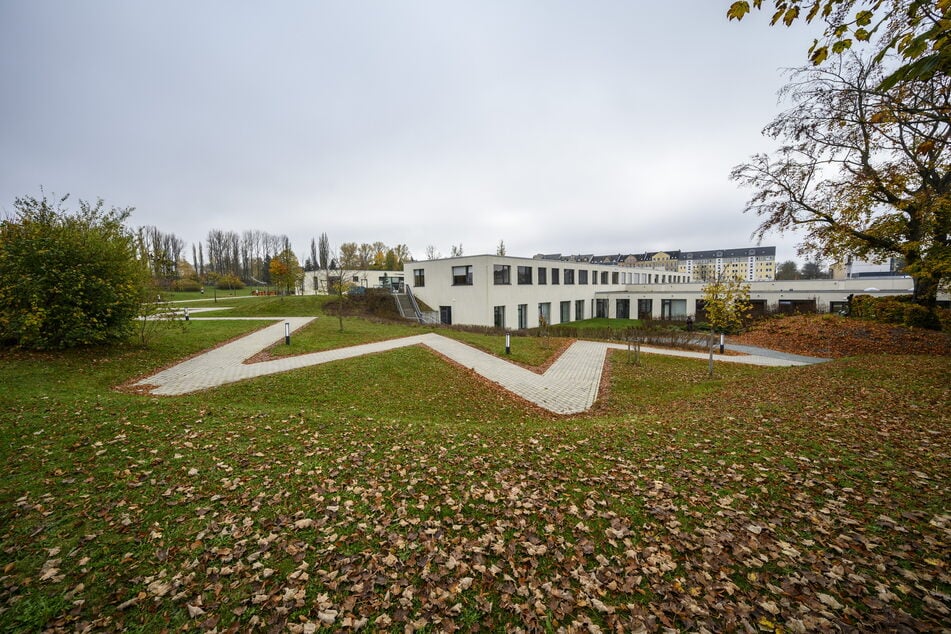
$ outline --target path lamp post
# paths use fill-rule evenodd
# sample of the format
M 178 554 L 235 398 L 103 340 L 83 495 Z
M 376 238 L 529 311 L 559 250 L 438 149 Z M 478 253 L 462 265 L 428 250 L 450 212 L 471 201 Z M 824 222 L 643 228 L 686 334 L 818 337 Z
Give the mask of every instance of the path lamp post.
M 186 322 L 190 320 L 189 312 L 189 308 L 185 306 L 184 311 L 184 318 Z
M 285 329 L 284 327 L 285 335 L 285 345 L 290 345 L 290 326 L 289 322 L 285 322 Z
M 505 351 L 506 355 L 510 355 L 511 351 L 510 340 L 510 334 L 506 332 L 505 339 Z

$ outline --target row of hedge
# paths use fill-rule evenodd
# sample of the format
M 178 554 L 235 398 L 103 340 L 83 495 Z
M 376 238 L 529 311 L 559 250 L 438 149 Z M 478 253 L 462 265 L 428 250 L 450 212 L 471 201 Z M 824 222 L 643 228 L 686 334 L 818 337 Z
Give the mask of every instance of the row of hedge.
M 173 291 L 188 292 L 200 292 L 204 286 L 196 280 L 184 278 L 172 281 L 169 288 Z M 244 288 L 245 284 L 241 279 L 233 275 L 226 275 L 218 278 L 215 283 L 214 286 L 220 290 L 231 290 Z
M 849 316 L 878 322 L 939 330 L 943 328 L 938 313 L 918 304 L 913 303 L 913 298 L 909 295 L 886 297 L 874 297 L 870 295 L 857 295 L 852 297 Z

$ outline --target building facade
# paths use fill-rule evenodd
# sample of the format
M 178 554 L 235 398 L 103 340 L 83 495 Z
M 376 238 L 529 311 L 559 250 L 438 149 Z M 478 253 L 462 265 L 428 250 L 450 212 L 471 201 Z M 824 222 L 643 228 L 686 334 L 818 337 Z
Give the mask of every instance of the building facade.
M 404 271 L 356 270 L 343 270 L 333 269 L 329 271 L 318 270 L 314 271 L 305 271 L 303 275 L 303 294 L 327 294 L 332 285 L 342 280 L 347 287 L 357 286 L 365 288 L 390 288 L 401 290 L 404 280 Z
M 686 272 L 559 259 L 522 258 L 490 255 L 479 255 L 428 261 L 406 263 L 403 277 L 415 296 L 439 314 L 442 323 L 496 327 L 513 330 L 538 327 L 542 322 L 554 325 L 598 317 L 629 319 L 703 319 L 703 282 L 692 281 Z M 754 313 L 779 312 L 836 312 L 846 309 L 850 295 L 867 294 L 875 296 L 910 294 L 913 285 L 911 278 L 891 276 L 877 279 L 861 278 L 838 280 L 750 281 L 750 297 Z M 947 292 L 938 299 L 948 301 Z
M 406 283 L 417 298 L 439 313 L 441 323 L 489 326 L 510 329 L 535 328 L 542 323 L 557 324 L 597 317 L 635 317 L 630 306 L 622 303 L 609 306 L 609 297 L 597 297 L 598 292 L 621 292 L 630 285 L 675 285 L 688 282 L 688 278 L 682 273 L 659 270 L 636 271 L 613 265 L 555 259 L 521 258 L 492 255 L 478 255 L 455 258 L 406 263 L 404 270 Z
M 774 280 L 776 272 L 776 247 L 748 247 L 746 248 L 709 250 L 705 251 L 683 251 L 679 250 L 650 252 L 630 255 L 623 260 L 622 265 L 637 268 L 658 268 L 685 273 L 691 276 L 692 281 L 712 281 L 721 276 L 728 278 L 738 278 L 749 282 Z

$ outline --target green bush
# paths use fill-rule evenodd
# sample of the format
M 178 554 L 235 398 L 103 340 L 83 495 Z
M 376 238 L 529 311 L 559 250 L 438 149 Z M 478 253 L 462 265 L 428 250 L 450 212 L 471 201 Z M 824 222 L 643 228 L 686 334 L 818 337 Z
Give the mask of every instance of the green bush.
M 179 279 L 172 281 L 170 288 L 172 291 L 189 292 L 198 292 L 202 289 L 202 285 L 198 281 L 190 279 Z
M 245 285 L 241 279 L 232 274 L 227 274 L 219 277 L 216 282 L 216 287 L 220 290 L 227 290 L 242 289 Z
M 869 295 L 856 295 L 852 300 L 850 316 L 882 323 L 941 330 L 942 324 L 939 315 L 923 306 L 913 303 L 912 296 L 907 295 L 877 298 Z
M 134 330 L 134 320 L 139 311 L 141 290 L 147 278 L 146 268 L 137 260 L 134 235 L 123 225 L 132 209 L 105 209 L 101 199 L 94 205 L 79 200 L 79 212 L 72 213 L 63 207 L 66 197 L 52 204 L 44 195 L 40 200 L 32 197 L 17 198 L 14 204 L 15 216 L 0 223 L 0 338 L 4 343 L 32 349 L 58 349 L 126 340 Z

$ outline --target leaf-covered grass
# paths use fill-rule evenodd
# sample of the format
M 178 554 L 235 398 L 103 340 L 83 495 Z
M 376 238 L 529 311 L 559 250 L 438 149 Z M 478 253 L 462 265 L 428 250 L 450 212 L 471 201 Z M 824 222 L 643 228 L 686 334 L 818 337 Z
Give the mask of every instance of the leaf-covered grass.
M 949 486 L 951 363 L 946 357 L 864 356 L 807 367 L 772 369 L 720 364 L 716 379 L 707 379 L 705 362 L 642 354 L 642 366 L 627 365 L 624 351 L 611 354 L 605 390 L 593 413 L 566 418 L 543 414 L 421 347 L 322 365 L 171 399 L 134 395 L 111 387 L 262 324 L 195 321 L 150 349 L 95 350 L 54 355 L 0 353 L 0 451 L 5 470 L 0 492 L 0 630 L 245 630 L 336 631 L 362 625 L 365 631 L 548 629 L 657 630 L 669 626 L 686 630 L 929 630 L 948 623 Z
M 585 320 L 557 324 L 559 328 L 572 329 L 581 332 L 588 330 L 601 330 L 609 328 L 611 329 L 620 330 L 631 327 L 638 327 L 642 325 L 643 321 L 636 319 L 593 318 Z

